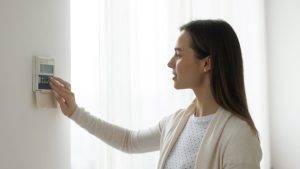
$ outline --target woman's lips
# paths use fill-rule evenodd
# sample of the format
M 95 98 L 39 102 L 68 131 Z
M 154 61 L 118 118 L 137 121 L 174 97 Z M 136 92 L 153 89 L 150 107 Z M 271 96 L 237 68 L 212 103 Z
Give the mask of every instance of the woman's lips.
M 171 73 L 174 75 L 172 79 L 175 80 L 177 76 L 176 72 L 174 71 Z
M 172 74 L 174 75 L 172 79 L 175 80 L 177 76 L 176 74 Z

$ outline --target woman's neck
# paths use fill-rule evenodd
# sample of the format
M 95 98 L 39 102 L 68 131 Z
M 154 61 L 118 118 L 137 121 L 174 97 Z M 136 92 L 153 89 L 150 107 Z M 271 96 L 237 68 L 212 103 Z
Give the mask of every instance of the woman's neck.
M 214 113 L 218 110 L 219 106 L 216 102 L 212 95 L 212 94 L 210 89 L 193 89 L 193 90 L 195 94 L 197 99 L 196 101 L 195 116 L 203 116 L 208 115 Z

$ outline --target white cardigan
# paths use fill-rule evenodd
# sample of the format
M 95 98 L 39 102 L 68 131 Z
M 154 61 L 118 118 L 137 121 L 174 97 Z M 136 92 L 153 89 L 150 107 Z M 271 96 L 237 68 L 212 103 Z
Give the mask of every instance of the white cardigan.
M 247 123 L 224 109 L 220 107 L 211 121 L 199 149 L 195 165 L 195 169 L 259 169 L 262 156 L 259 140 Z M 108 144 L 122 151 L 129 153 L 140 153 L 160 150 L 160 155 L 158 169 L 163 169 L 169 153 L 175 144 L 189 117 L 195 112 L 195 99 L 190 106 L 184 110 L 180 110 L 164 118 L 154 127 L 147 129 L 135 131 L 128 130 L 106 122 L 89 114 L 81 108 L 77 108 L 70 118 L 74 120 L 78 124 L 89 132 Z

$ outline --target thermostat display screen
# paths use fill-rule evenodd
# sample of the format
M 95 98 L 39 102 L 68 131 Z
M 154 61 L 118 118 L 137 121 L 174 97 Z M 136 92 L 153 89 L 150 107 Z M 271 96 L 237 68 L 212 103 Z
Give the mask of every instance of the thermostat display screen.
M 54 72 L 54 65 L 50 65 L 42 64 L 40 66 L 40 73 L 53 74 Z

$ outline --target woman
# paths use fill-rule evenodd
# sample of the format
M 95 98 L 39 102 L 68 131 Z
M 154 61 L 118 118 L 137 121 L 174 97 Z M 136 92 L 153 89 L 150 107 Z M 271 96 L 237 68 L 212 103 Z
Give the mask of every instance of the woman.
M 139 153 L 160 150 L 160 156 L 158 165 L 158 169 L 181 169 L 185 168 L 198 169 L 259 169 L 262 156 L 258 133 L 248 110 L 245 92 L 243 72 L 243 67 L 241 51 L 238 39 L 234 31 L 230 25 L 224 21 L 220 20 L 197 20 L 188 23 L 180 28 L 181 32 L 175 48 L 175 53 L 167 65 L 173 70 L 174 87 L 177 89 L 184 89 L 188 88 L 192 89 L 195 94 L 196 98 L 187 109 L 180 110 L 162 119 L 157 126 L 145 130 L 135 131 L 131 131 L 108 123 L 91 115 L 82 108 L 77 107 L 75 100 L 74 95 L 71 91 L 70 84 L 59 78 L 55 77 L 51 79 L 51 86 L 61 107 L 63 113 L 91 133 L 110 145 L 123 151 L 130 153 Z

